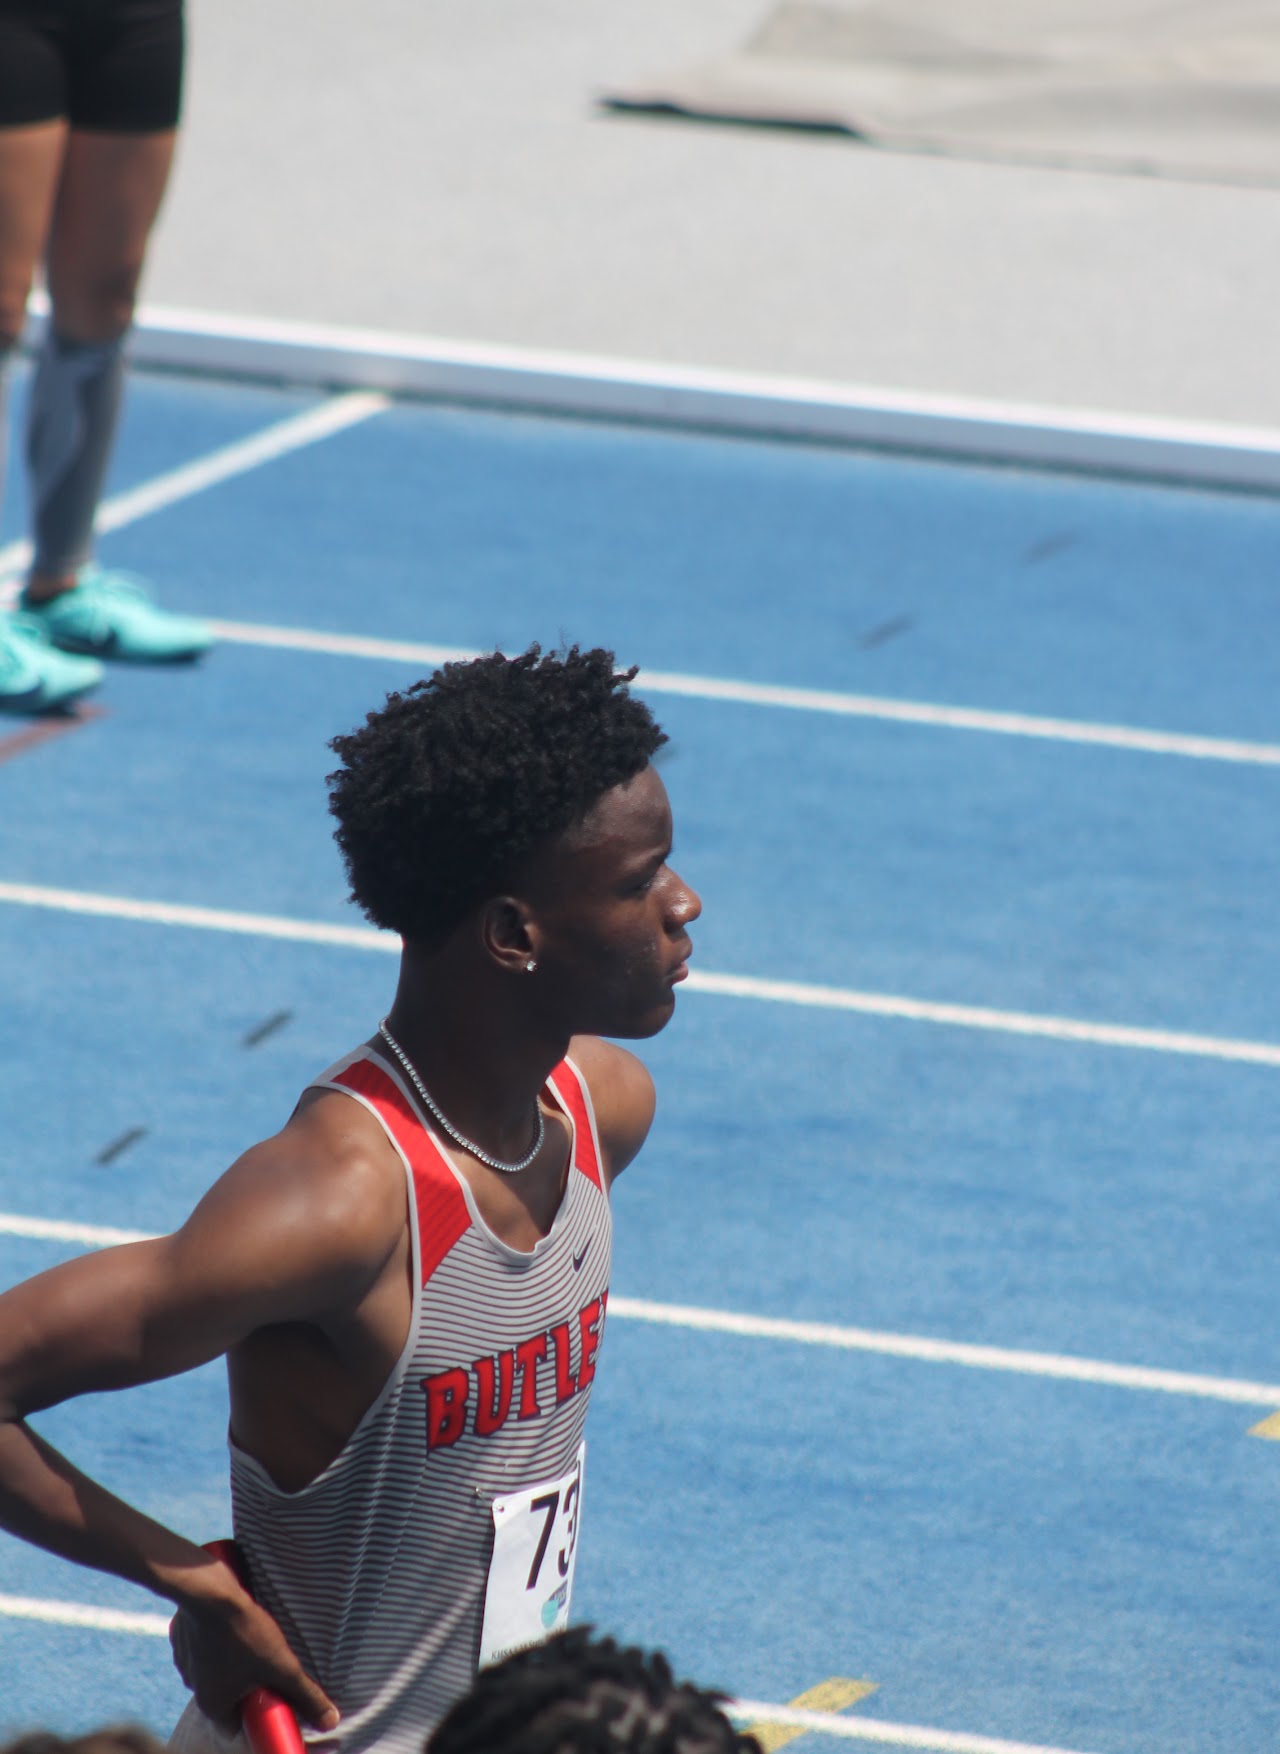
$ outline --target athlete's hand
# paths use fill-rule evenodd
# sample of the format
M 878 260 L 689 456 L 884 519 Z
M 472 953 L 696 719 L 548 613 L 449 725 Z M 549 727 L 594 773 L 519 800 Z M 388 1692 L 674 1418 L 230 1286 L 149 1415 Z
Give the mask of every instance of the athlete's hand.
M 336 1729 L 340 1716 L 332 1701 L 299 1664 L 277 1623 L 239 1584 L 229 1567 L 219 1561 L 204 1571 L 200 1594 L 188 1596 L 170 1624 L 170 1638 L 175 1666 L 203 1712 L 220 1727 L 233 1732 L 239 1725 L 239 1702 L 255 1687 L 267 1687 L 292 1707 L 301 1722 L 320 1730 Z

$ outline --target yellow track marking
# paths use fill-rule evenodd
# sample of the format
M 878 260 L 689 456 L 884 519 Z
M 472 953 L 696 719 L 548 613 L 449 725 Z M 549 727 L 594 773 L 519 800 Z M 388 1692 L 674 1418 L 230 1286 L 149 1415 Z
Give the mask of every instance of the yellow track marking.
M 862 1699 L 876 1689 L 877 1683 L 833 1677 L 807 1690 L 788 1703 L 792 1706 L 807 1710 L 837 1712 Z M 754 1735 L 764 1754 L 770 1754 L 810 1731 L 780 1724 L 758 1722 L 744 1726 L 745 1733 Z
M 1280 1410 L 1266 1418 L 1250 1429 L 1249 1434 L 1262 1438 L 1280 1441 Z

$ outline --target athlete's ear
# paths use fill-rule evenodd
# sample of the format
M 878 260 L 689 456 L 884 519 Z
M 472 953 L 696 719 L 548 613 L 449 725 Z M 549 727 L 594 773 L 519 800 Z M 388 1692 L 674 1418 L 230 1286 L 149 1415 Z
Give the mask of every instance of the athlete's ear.
M 481 910 L 478 923 L 485 952 L 494 963 L 508 972 L 527 974 L 530 962 L 536 964 L 540 934 L 531 910 L 526 903 L 513 896 L 498 896 L 485 903 Z

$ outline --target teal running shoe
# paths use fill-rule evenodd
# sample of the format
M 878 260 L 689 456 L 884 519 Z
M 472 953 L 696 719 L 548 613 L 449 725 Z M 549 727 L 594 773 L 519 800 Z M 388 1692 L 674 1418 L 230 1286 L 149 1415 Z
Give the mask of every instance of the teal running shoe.
M 103 666 L 92 659 L 64 654 L 50 646 L 39 625 L 22 612 L 0 615 L 0 712 L 38 714 L 70 707 L 83 695 L 99 685 L 103 677 Z
M 22 613 L 39 624 L 50 644 L 65 652 L 136 663 L 178 662 L 198 658 L 214 641 L 212 629 L 203 621 L 165 611 L 154 604 L 146 588 L 129 574 L 91 564 L 81 568 L 74 587 L 43 603 L 22 602 Z

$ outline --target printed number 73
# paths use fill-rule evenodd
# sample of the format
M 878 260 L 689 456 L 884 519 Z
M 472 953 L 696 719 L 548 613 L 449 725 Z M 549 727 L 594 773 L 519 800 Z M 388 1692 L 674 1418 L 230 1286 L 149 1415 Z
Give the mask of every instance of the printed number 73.
M 527 1589 L 532 1591 L 536 1586 L 560 1507 L 560 1493 L 555 1491 L 533 1500 L 530 1506 L 531 1512 L 544 1512 L 544 1524 L 528 1578 Z M 563 1511 L 568 1520 L 567 1545 L 559 1551 L 557 1564 L 560 1577 L 566 1577 L 576 1541 L 576 1516 L 579 1482 L 576 1478 L 571 1480 L 564 1493 Z

